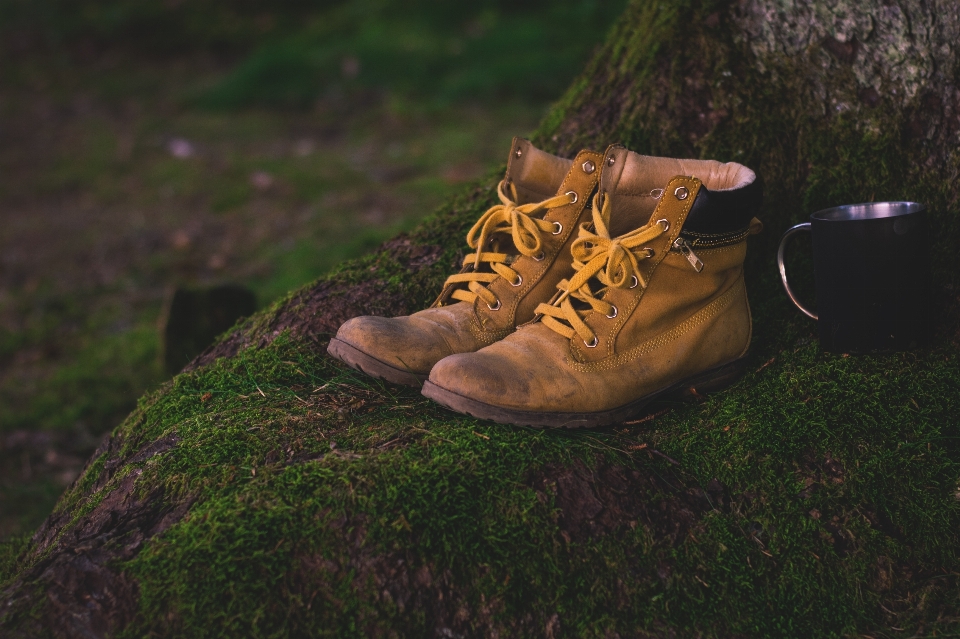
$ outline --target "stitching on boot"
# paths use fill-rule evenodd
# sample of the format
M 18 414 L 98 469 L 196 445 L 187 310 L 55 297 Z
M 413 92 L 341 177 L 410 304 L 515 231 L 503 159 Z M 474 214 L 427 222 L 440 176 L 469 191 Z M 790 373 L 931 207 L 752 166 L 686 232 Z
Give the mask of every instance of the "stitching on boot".
M 690 330 L 702 324 L 716 316 L 730 304 L 735 296 L 745 288 L 742 276 L 738 281 L 719 297 L 696 313 L 685 320 L 672 329 L 653 338 L 634 348 L 614 357 L 597 362 L 585 364 L 571 360 L 570 366 L 579 372 L 596 372 L 615 368 L 631 361 L 679 338 Z
M 652 278 L 656 270 L 669 253 L 669 248 L 675 239 L 682 231 L 682 227 L 702 185 L 697 178 L 692 178 L 690 186 L 693 196 L 680 204 L 680 209 L 675 222 L 677 230 L 673 230 L 659 241 L 661 245 L 658 254 L 648 272 L 647 277 Z M 607 336 L 607 349 L 608 357 L 613 354 L 616 338 L 636 309 L 640 304 L 646 290 L 642 288 L 631 303 L 625 310 L 621 319 L 617 320 L 610 329 Z M 662 199 L 651 215 L 651 218 L 671 215 L 663 209 L 676 205 L 668 200 Z M 674 189 L 676 184 L 685 185 L 685 177 L 671 179 L 667 185 L 665 191 Z M 582 352 L 576 347 L 579 362 L 583 356 Z
M 475 339 L 484 345 L 489 345 L 501 340 L 510 334 L 514 332 L 515 328 L 510 328 L 493 331 L 487 331 L 477 325 L 476 320 L 470 322 L 469 328 Z
M 709 255 L 736 250 L 742 250 L 745 241 L 723 247 L 713 248 L 697 248 L 697 254 Z

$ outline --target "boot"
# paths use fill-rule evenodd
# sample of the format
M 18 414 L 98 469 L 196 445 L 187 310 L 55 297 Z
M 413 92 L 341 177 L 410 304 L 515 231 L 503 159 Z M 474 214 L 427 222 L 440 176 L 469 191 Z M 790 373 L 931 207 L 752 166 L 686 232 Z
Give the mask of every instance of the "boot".
M 595 427 L 628 420 L 655 398 L 692 388 L 701 393 L 727 386 L 741 375 L 753 331 L 743 275 L 747 236 L 763 228 L 755 217 L 763 192 L 754 172 L 740 164 L 645 157 L 611 146 L 604 158 L 601 182 L 592 207 L 593 224 L 584 224 L 572 246 L 573 265 L 552 302 L 539 305 L 536 319 L 503 340 L 473 353 L 450 356 L 434 366 L 422 394 L 453 410 L 497 422 L 544 427 Z
M 472 352 L 512 334 L 517 325 L 531 320 L 538 305 L 550 298 L 572 261 L 570 249 L 582 217 L 590 218 L 588 203 L 598 183 L 602 154 L 582 150 L 573 161 L 538 150 L 529 141 L 514 138 L 506 174 L 497 189 L 501 203 L 491 208 L 479 219 L 467 235 L 467 245 L 474 251 L 464 258 L 461 273 L 450 276 L 432 307 L 409 316 L 390 318 L 366 316 L 349 319 L 330 342 L 327 352 L 350 366 L 386 381 L 420 387 L 435 363 L 452 354 Z

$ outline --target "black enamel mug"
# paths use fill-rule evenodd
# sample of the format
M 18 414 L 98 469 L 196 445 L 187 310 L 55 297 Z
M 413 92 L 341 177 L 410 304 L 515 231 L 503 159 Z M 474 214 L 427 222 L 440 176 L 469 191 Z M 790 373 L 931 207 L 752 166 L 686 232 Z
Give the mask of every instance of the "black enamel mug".
M 924 205 L 913 202 L 875 202 L 834 207 L 811 214 L 810 222 L 797 225 L 787 230 L 779 245 L 778 264 L 782 282 L 789 298 L 804 313 L 817 321 L 821 347 L 829 352 L 862 353 L 906 350 L 924 343 L 929 332 L 930 297 L 931 282 L 927 215 Z M 810 310 L 801 303 L 789 286 L 783 253 L 790 237 L 800 232 L 812 233 L 816 295 L 816 311 Z

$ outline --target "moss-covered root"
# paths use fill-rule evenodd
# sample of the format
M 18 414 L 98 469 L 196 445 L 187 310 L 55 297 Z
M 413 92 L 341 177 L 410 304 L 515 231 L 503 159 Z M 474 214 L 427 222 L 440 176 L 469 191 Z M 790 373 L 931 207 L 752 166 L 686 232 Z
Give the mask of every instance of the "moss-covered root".
M 807 338 L 765 362 L 731 391 L 698 404 L 656 406 L 653 419 L 604 431 L 569 434 L 504 428 L 449 415 L 412 392 L 371 382 L 287 339 L 179 377 L 143 403 L 104 449 L 19 564 L 19 576 L 5 590 L 5 631 L 48 628 L 52 616 L 84 615 L 89 627 L 115 628 L 123 636 L 296 636 L 463 635 L 629 636 L 665 628 L 713 636 L 823 636 L 888 627 L 956 631 L 959 517 L 957 428 L 950 421 L 960 369 L 956 352 L 934 351 L 918 356 L 851 358 L 822 354 Z M 76 592 L 87 592 L 97 605 L 70 606 Z

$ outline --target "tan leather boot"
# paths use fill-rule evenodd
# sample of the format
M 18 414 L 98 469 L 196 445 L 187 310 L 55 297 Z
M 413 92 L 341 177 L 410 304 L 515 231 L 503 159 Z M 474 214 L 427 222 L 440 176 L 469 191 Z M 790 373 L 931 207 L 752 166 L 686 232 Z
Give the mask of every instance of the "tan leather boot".
M 390 318 L 363 316 L 346 321 L 327 347 L 330 354 L 354 368 L 395 383 L 420 386 L 436 362 L 452 354 L 472 352 L 497 341 L 512 333 L 517 325 L 531 320 L 538 305 L 549 299 L 572 262 L 570 249 L 580 220 L 589 218 L 588 202 L 597 185 L 602 154 L 584 150 L 572 161 L 538 150 L 530 142 L 515 137 L 505 177 L 497 187 L 501 203 L 488 210 L 467 234 L 467 244 L 474 252 L 466 256 L 460 273 L 450 277 L 432 307 L 409 316 Z
M 537 308 L 538 317 L 503 340 L 473 353 L 450 356 L 435 365 L 422 393 L 455 411 L 504 423 L 567 428 L 600 426 L 627 420 L 654 398 L 693 387 L 703 393 L 731 383 L 740 376 L 753 331 L 743 276 L 747 236 L 763 228 L 754 216 L 763 196 L 754 172 L 739 164 L 645 157 L 612 146 L 605 155 L 600 186 L 593 204 L 593 223 L 583 225 L 572 247 L 573 265 L 553 302 Z

